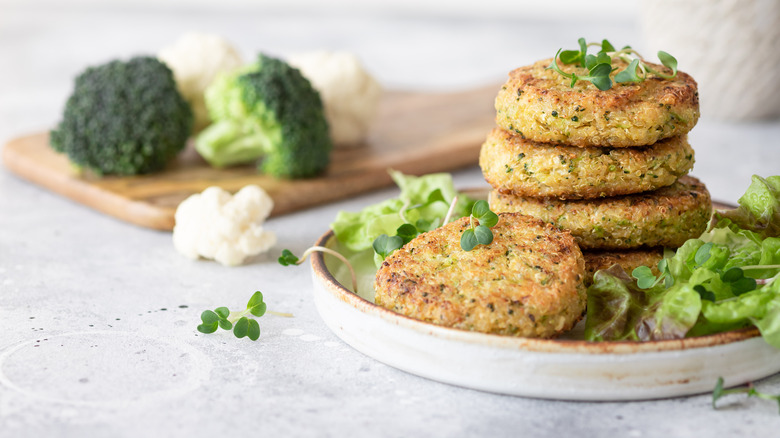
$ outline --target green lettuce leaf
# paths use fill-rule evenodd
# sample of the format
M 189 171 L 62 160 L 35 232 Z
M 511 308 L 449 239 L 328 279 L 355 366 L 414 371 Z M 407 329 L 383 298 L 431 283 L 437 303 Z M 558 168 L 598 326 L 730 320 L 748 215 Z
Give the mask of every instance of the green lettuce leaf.
M 405 223 L 398 213 L 404 204 L 400 199 L 391 199 L 368 207 L 359 212 L 340 211 L 331 226 L 338 240 L 348 248 L 354 251 L 370 249 L 373 241 L 379 234 L 389 234 Z
M 770 292 L 762 290 L 754 290 L 732 299 L 714 302 L 704 302 L 702 308 L 702 315 L 709 321 L 718 324 L 731 324 L 738 323 L 749 318 L 763 318 L 766 313 L 766 307 L 769 302 L 773 300 L 774 294 Z
M 751 269 L 746 271 L 746 275 L 755 278 L 770 278 L 778 273 L 778 268 L 772 266 L 780 266 L 780 237 L 769 237 L 762 239 L 759 234 L 748 230 L 741 230 L 735 231 L 730 227 L 716 228 L 708 231 L 701 236 L 702 241 L 722 245 L 729 249 L 729 259 L 721 269 L 726 270 L 733 267 L 758 266 L 768 266 L 764 269 Z
M 672 257 L 667 260 L 668 268 L 675 282 L 685 282 L 691 277 L 695 264 L 695 255 L 699 249 L 701 247 L 706 243 L 699 239 L 688 239 L 676 252 L 673 257 Z
M 730 254 L 729 261 L 722 267 L 726 269 L 734 267 L 753 265 L 757 264 L 760 260 L 761 256 L 761 240 L 760 236 L 753 232 L 746 230 L 735 230 L 729 227 L 723 228 L 715 228 L 708 231 L 703 234 L 700 239 L 705 242 L 722 245 L 729 249 Z
M 762 269 L 752 269 L 748 271 L 751 277 L 756 278 L 768 278 L 777 275 L 780 264 L 780 238 L 771 237 L 764 240 L 761 245 L 761 252 L 757 265 L 762 266 L 772 266 L 772 268 Z
M 438 226 L 446 215 L 450 204 L 457 194 L 450 174 L 444 173 L 431 174 L 418 177 L 391 170 L 390 174 L 400 189 L 400 196 L 367 207 L 359 212 L 339 212 L 331 226 L 338 241 L 351 250 L 357 252 L 372 248 L 373 242 L 380 234 L 395 235 L 398 228 L 405 223 L 412 223 L 426 231 Z M 473 200 L 460 193 L 452 218 L 456 218 L 469 214 Z
M 691 285 L 682 283 L 675 285 L 670 288 L 656 294 L 654 298 L 655 304 L 649 310 L 650 315 L 646 315 L 642 320 L 645 330 L 640 331 L 640 339 L 647 340 L 677 339 L 685 337 L 688 332 L 696 323 L 702 306 L 702 301 L 700 296 Z
M 725 323 L 715 323 L 708 320 L 702 315 L 700 314 L 696 324 L 690 329 L 686 335 L 688 337 L 692 337 L 701 336 L 744 328 L 751 325 L 750 321 L 746 320 L 741 320 L 737 322 Z M 704 300 L 703 304 L 707 302 Z
M 768 285 L 726 300 L 711 302 L 704 301 L 702 307 L 702 313 L 696 325 L 688 335 L 702 335 L 715 333 L 747 326 L 752 324 L 759 328 L 764 339 L 776 348 L 780 348 L 780 281 L 773 280 Z
M 430 197 L 435 191 L 439 190 L 443 199 L 447 205 L 457 194 L 452 181 L 450 173 L 442 173 L 430 174 L 418 177 L 407 175 L 391 169 L 388 172 L 401 191 L 399 197 L 401 201 L 406 202 L 410 205 L 421 204 L 426 204 Z
M 717 213 L 715 227 L 734 226 L 740 229 L 752 231 L 758 234 L 763 238 L 780 236 L 780 175 L 763 178 L 753 174 L 751 183 L 746 192 L 738 201 L 739 207 L 734 210 Z
M 765 341 L 776 348 L 780 349 L 780 295 L 775 295 L 775 298 L 767 303 L 766 307 L 766 311 L 763 317 L 759 318 L 751 318 L 751 320 L 761 333 Z

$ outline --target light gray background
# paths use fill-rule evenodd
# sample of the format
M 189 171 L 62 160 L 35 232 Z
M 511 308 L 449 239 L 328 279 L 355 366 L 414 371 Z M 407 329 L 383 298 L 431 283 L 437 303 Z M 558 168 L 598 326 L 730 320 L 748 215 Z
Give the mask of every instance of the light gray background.
M 691 437 L 718 434 L 730 436 L 777 436 L 780 424 L 777 405 L 732 396 L 713 412 L 708 395 L 634 403 L 583 403 L 537 400 L 488 394 L 435 383 L 392 369 L 347 347 L 323 325 L 311 301 L 309 267 L 281 268 L 274 260 L 283 247 L 299 253 L 325 231 L 338 210 L 354 210 L 396 194 L 391 189 L 268 221 L 268 228 L 277 233 L 279 244 L 243 267 L 225 268 L 212 262 L 187 260 L 174 251 L 169 233 L 146 230 L 109 218 L 19 179 L 0 166 L 0 437 L 83 436 L 211 436 L 241 433 L 262 436 L 567 436 Z M 17 136 L 50 128 L 56 123 L 74 77 L 85 66 L 136 54 L 152 54 L 188 30 L 215 32 L 234 42 L 248 58 L 260 50 L 279 55 L 323 48 L 355 51 L 386 88 L 457 90 L 501 81 L 510 69 L 553 54 L 559 47 L 571 47 L 580 36 L 643 47 L 637 6 L 614 1 L 555 3 L 564 9 L 547 9 L 531 2 L 431 3 L 400 2 L 396 4 L 341 1 L 329 8 L 308 2 L 269 2 L 265 7 L 235 0 L 217 7 L 207 2 L 116 2 L 0 1 L 0 145 Z M 707 184 L 715 199 L 734 203 L 754 174 L 769 175 L 778 173 L 780 122 L 736 123 L 708 120 L 706 113 L 689 137 L 698 161 L 693 173 Z M 294 313 L 295 318 L 262 317 L 260 342 L 239 341 L 225 332 L 204 337 L 195 331 L 200 311 L 221 305 L 241 307 L 255 290 L 263 290 L 270 309 Z M 459 188 L 485 185 L 477 166 L 454 173 Z M 780 394 L 780 376 L 758 383 L 766 391 Z

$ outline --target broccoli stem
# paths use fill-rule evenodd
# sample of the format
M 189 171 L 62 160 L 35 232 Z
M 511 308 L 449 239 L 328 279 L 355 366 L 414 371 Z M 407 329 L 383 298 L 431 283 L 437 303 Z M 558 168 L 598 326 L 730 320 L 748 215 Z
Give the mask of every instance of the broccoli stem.
M 196 138 L 195 146 L 200 155 L 211 165 L 219 168 L 254 162 L 270 151 L 271 147 L 271 142 L 267 135 L 259 130 L 251 123 L 242 123 L 231 120 L 223 120 L 212 124 L 207 128 Z

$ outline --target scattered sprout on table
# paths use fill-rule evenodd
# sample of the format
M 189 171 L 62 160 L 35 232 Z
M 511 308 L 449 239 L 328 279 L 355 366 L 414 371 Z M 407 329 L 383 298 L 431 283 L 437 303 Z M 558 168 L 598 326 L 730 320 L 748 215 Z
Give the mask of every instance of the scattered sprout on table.
M 780 411 L 780 395 L 775 395 L 759 392 L 752 383 L 749 383 L 745 386 L 735 388 L 727 389 L 724 388 L 724 378 L 719 376 L 712 394 L 712 408 L 717 410 L 716 402 L 723 397 L 727 395 L 744 393 L 749 397 L 754 397 L 777 402 L 779 413 Z
M 256 291 L 247 303 L 246 309 L 239 311 L 231 311 L 226 307 L 219 307 L 213 310 L 207 310 L 201 313 L 201 324 L 197 326 L 197 330 L 202 333 L 206 334 L 215 333 L 219 327 L 225 330 L 232 330 L 234 335 L 238 338 L 248 337 L 255 342 L 259 337 L 261 332 L 259 324 L 256 319 L 250 317 L 250 315 L 260 318 L 267 313 L 275 314 L 279 316 L 292 317 L 290 313 L 284 313 L 268 311 L 266 303 L 263 300 L 263 295 L 260 291 Z

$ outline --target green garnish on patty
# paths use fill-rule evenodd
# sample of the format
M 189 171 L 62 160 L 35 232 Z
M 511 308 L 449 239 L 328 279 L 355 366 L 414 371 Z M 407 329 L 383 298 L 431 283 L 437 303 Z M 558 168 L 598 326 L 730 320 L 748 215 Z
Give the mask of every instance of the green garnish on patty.
M 600 43 L 588 43 L 581 37 L 578 41 L 580 47 L 579 50 L 565 50 L 559 49 L 548 68 L 571 80 L 570 86 L 573 88 L 576 83 L 581 80 L 591 82 L 600 90 L 605 91 L 611 89 L 613 82 L 610 76 L 617 68 L 612 66 L 613 60 L 619 59 L 629 64 L 626 68 L 618 72 L 614 77 L 615 83 L 639 83 L 644 81 L 649 73 L 665 79 L 670 79 L 675 77 L 677 73 L 677 60 L 671 55 L 663 51 L 658 51 L 658 57 L 662 64 L 671 70 L 670 74 L 652 68 L 637 51 L 627 45 L 618 51 L 606 38 Z M 587 69 L 587 75 L 578 75 L 574 73 L 567 73 L 561 70 L 557 62 L 559 60 L 565 65 L 577 64 L 581 67 Z M 595 55 L 586 53 L 591 46 L 600 47 L 600 51 Z

